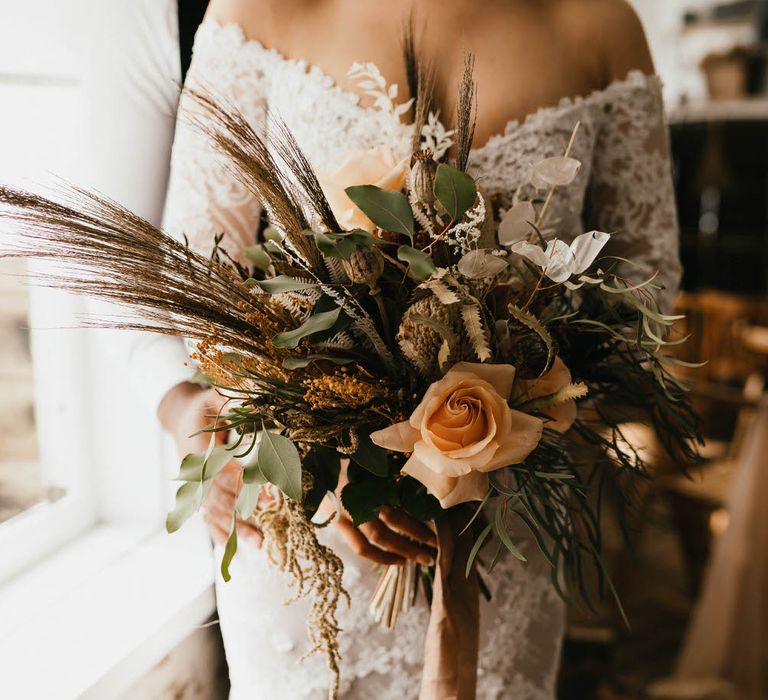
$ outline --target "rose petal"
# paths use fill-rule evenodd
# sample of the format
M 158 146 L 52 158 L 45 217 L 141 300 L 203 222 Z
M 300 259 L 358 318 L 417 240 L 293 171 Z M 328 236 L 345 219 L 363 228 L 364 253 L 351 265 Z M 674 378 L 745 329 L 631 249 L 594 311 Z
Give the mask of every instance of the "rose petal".
M 531 380 L 520 380 L 515 386 L 515 403 L 524 403 L 539 398 L 551 396 L 572 383 L 572 374 L 560 357 L 556 357 L 551 369 L 541 377 Z M 546 423 L 546 428 L 565 433 L 570 428 L 577 417 L 577 407 L 575 401 L 571 400 L 558 405 L 540 410 L 545 415 L 552 419 Z
M 548 429 L 554 430 L 560 433 L 565 433 L 571 428 L 577 417 L 578 412 L 577 403 L 573 400 L 569 400 L 541 411 L 552 419 L 546 422 L 545 427 Z
M 501 220 L 498 230 L 498 240 L 501 245 L 509 246 L 526 238 L 532 231 L 532 225 L 536 220 L 537 217 L 534 205 L 530 202 L 518 202 L 504 214 Z
M 479 472 L 473 472 L 469 474 L 455 479 L 453 489 L 446 495 L 440 499 L 441 506 L 446 509 L 462 503 L 474 501 L 482 501 L 485 497 L 490 486 L 489 480 L 486 474 Z
M 534 399 L 552 395 L 572 382 L 571 372 L 559 356 L 554 359 L 553 364 L 549 371 L 539 378 L 528 380 L 519 380 L 515 386 L 515 403 L 524 403 Z
M 505 436 L 499 436 L 500 445 L 492 460 L 480 470 L 484 472 L 488 472 L 514 464 L 519 464 L 525 460 L 540 442 L 544 425 L 540 418 L 515 410 L 511 410 L 511 421 L 510 432 Z
M 454 459 L 441 452 L 424 440 L 419 440 L 414 447 L 413 455 L 431 470 L 436 473 L 444 476 L 457 477 L 469 473 L 472 469 L 472 463 L 466 459 Z
M 413 451 L 415 443 L 420 437 L 419 431 L 415 430 L 407 420 L 402 422 L 392 425 L 384 429 L 374 432 L 370 436 L 373 443 L 383 448 L 398 452 L 409 452 Z
M 573 158 L 562 156 L 558 156 L 541 160 L 533 166 L 530 180 L 534 187 L 541 189 L 547 189 L 551 187 L 567 186 L 572 183 L 581 167 L 581 162 Z
M 428 492 L 440 500 L 442 508 L 449 508 L 460 503 L 483 500 L 489 488 L 488 476 L 479 472 L 473 472 L 457 478 L 449 477 L 437 474 L 424 465 L 419 459 L 413 455 L 404 466 L 402 471 L 420 482 L 427 488 Z
M 514 366 L 509 364 L 486 364 L 461 362 L 454 365 L 446 376 L 453 372 L 471 374 L 488 383 L 502 398 L 507 399 L 511 396 L 512 390 L 514 383 L 516 371 Z

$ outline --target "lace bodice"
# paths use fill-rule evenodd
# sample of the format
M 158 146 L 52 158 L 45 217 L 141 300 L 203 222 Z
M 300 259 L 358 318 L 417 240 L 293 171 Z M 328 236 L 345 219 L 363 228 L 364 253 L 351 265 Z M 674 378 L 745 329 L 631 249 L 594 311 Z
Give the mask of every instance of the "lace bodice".
M 679 280 L 676 217 L 658 79 L 637 72 L 599 92 L 540 110 L 520 123 L 510 122 L 503 133 L 471 152 L 470 168 L 486 189 L 508 207 L 516 193 L 530 198 L 530 168 L 538 159 L 561 154 L 577 121 L 582 124 L 572 154 L 584 164 L 575 182 L 557 193 L 552 204 L 560 236 L 564 230 L 576 236 L 587 226 L 614 232 L 612 253 L 637 260 L 640 267 L 626 270 L 629 277 L 641 279 L 659 270 L 658 280 L 667 287 L 662 299 L 668 306 Z M 388 109 L 361 106 L 358 96 L 339 87 L 318 68 L 287 58 L 255 41 L 246 40 L 240 28 L 207 22 L 199 29 L 187 83 L 230 100 L 257 129 L 269 135 L 268 111 L 280 115 L 317 169 L 332 170 L 348 152 L 386 144 L 406 157 L 410 147 L 410 130 Z M 218 586 L 220 616 L 233 684 L 233 697 L 323 698 L 328 676 L 319 657 L 292 666 L 301 655 L 304 607 L 282 608 L 286 595 L 285 578 L 268 568 L 259 551 L 245 549 L 236 556 L 233 581 Z M 527 566 L 515 560 L 503 561 L 489 578 L 495 596 L 481 608 L 481 641 L 478 697 L 482 699 L 552 700 L 563 628 L 563 608 L 550 583 L 548 566 L 520 532 L 521 545 L 531 557 Z M 190 126 L 193 104 L 183 100 L 175 139 L 166 213 L 166 229 L 177 235 L 186 234 L 194 247 L 207 252 L 216 233 L 225 233 L 225 244 L 233 255 L 254 242 L 260 210 L 256 199 L 229 175 L 207 141 Z M 374 627 L 366 610 L 376 575 L 347 552 L 345 578 L 353 606 L 342 614 L 343 682 L 342 697 L 399 700 L 417 697 L 427 610 L 412 611 L 393 636 Z
M 559 234 L 574 236 L 593 228 L 614 233 L 605 254 L 631 259 L 636 265 L 622 264 L 624 275 L 638 281 L 658 272 L 655 282 L 666 289 L 658 295 L 664 308 L 671 306 L 680 278 L 677 219 L 659 79 L 634 71 L 628 77 L 586 97 L 564 99 L 557 105 L 544 107 L 521 122 L 510 121 L 503 132 L 471 152 L 470 169 L 486 190 L 508 205 L 514 197 L 531 198 L 537 194 L 529 182 L 531 165 L 543 158 L 561 154 L 577 122 L 581 125 L 572 153 L 583 165 L 574 184 L 557 191 L 551 209 Z M 389 111 L 360 105 L 359 96 L 336 85 L 323 71 L 300 60 L 291 60 L 253 40 L 247 40 L 237 25 L 220 26 L 208 20 L 199 29 L 187 83 L 228 98 L 257 128 L 268 132 L 267 109 L 285 121 L 316 168 L 332 171 L 348 152 L 387 144 L 405 158 L 410 149 L 410 128 Z M 198 134 L 183 117 L 194 105 L 183 101 L 175 140 L 165 226 L 172 232 L 183 232 L 202 250 L 210 246 L 213 232 L 225 232 L 234 251 L 252 243 L 259 207 L 256 199 L 226 173 L 204 137 Z

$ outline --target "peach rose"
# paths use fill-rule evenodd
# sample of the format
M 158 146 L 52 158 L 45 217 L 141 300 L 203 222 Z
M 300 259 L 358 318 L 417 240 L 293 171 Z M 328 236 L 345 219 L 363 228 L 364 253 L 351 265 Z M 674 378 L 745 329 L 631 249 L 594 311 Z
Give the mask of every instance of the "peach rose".
M 520 405 L 538 399 L 551 396 L 572 383 L 572 377 L 570 371 L 560 358 L 556 357 L 551 369 L 541 377 L 531 380 L 519 380 L 515 385 L 513 396 L 515 404 Z M 577 416 L 577 407 L 575 401 L 571 399 L 553 406 L 548 406 L 537 411 L 551 419 L 545 423 L 544 427 L 563 433 L 570 429 Z
M 462 362 L 457 364 L 440 380 L 432 384 L 409 420 L 371 434 L 373 442 L 388 450 L 413 453 L 402 470 L 424 484 L 429 492 L 438 498 L 444 508 L 468 501 L 484 499 L 489 487 L 488 472 L 522 462 L 538 444 L 542 434 L 543 424 L 541 419 L 510 408 L 508 404 L 515 377 L 515 367 L 505 364 L 478 364 Z
M 399 191 L 405 186 L 408 158 L 398 161 L 393 150 L 384 146 L 368 150 L 351 152 L 345 159 L 337 170 L 331 173 L 318 172 L 318 179 L 334 214 L 340 225 L 346 230 L 358 228 L 371 232 L 375 229 L 375 225 L 352 201 L 343 190 L 348 187 L 358 185 L 375 185 L 383 189 Z

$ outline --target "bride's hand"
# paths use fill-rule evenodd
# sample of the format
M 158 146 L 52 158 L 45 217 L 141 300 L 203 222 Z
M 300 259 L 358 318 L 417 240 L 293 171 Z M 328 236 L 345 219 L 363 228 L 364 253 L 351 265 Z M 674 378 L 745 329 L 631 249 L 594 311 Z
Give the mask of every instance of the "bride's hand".
M 427 566 L 434 562 L 434 549 L 437 545 L 435 534 L 427 525 L 402 511 L 384 506 L 377 519 L 356 527 L 350 515 L 344 509 L 335 524 L 354 553 L 377 564 L 388 565 L 394 564 L 401 565 L 408 559 Z M 321 511 L 327 518 L 335 513 L 337 507 L 326 498 L 321 507 Z M 348 481 L 346 467 L 343 462 L 337 492 L 337 498 Z
M 220 408 L 227 401 L 212 389 L 204 389 L 192 383 L 182 383 L 171 389 L 160 404 L 158 415 L 163 426 L 173 437 L 180 456 L 203 452 L 207 449 L 210 439 L 210 432 L 198 433 L 211 425 Z M 237 496 L 242 486 L 242 468 L 233 460 L 213 479 L 210 492 L 203 505 L 203 517 L 216 544 L 224 544 L 228 538 Z M 237 535 L 258 546 L 262 545 L 262 533 L 253 523 L 237 518 Z M 216 434 L 219 443 L 225 440 L 225 431 Z

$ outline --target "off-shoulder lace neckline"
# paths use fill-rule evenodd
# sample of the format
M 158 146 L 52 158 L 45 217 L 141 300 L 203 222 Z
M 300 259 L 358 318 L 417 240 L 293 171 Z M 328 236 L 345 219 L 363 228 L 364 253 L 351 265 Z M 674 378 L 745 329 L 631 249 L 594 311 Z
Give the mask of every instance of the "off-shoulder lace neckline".
M 542 106 L 521 118 L 509 119 L 502 131 L 489 137 L 484 145 L 471 149 L 473 153 L 481 153 L 494 144 L 526 128 L 534 128 L 544 120 L 557 118 L 582 108 L 609 103 L 626 92 L 639 89 L 661 89 L 661 80 L 657 75 L 645 73 L 637 68 L 629 71 L 625 79 L 616 79 L 607 85 L 580 96 L 564 96 L 556 104 Z M 267 56 L 281 65 L 295 69 L 298 75 L 309 81 L 313 81 L 324 89 L 336 95 L 364 113 L 369 112 L 376 108 L 360 105 L 361 95 L 343 87 L 321 67 L 304 59 L 288 57 L 278 49 L 267 47 L 258 39 L 247 37 L 243 28 L 238 23 L 222 23 L 207 17 L 200 25 L 199 32 L 209 34 L 212 40 L 218 38 L 231 40 L 238 50 L 258 56 Z

